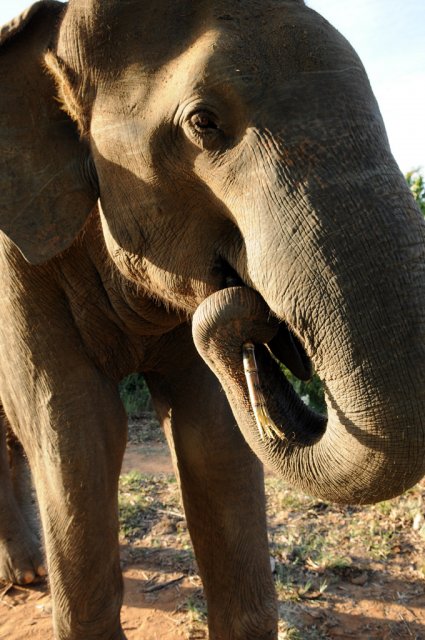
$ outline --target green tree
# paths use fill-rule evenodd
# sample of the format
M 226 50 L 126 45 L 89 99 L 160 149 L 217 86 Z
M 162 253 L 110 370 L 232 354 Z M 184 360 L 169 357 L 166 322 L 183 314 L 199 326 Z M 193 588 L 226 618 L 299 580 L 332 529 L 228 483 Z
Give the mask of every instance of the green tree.
M 425 180 L 424 176 L 419 168 L 410 171 L 406 175 L 406 179 L 409 187 L 425 218 Z

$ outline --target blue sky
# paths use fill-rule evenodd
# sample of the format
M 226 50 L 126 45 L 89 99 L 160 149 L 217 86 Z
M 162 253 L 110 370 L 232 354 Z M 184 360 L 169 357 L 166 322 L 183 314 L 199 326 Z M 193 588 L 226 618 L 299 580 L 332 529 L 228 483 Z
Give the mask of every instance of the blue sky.
M 344 34 L 356 49 L 365 65 L 384 118 L 393 152 L 403 172 L 421 166 L 425 169 L 425 0 L 338 0 L 306 0 L 308 5 L 323 15 Z M 22 0 L 0 0 L 0 25 L 12 18 L 25 8 L 29 3 Z

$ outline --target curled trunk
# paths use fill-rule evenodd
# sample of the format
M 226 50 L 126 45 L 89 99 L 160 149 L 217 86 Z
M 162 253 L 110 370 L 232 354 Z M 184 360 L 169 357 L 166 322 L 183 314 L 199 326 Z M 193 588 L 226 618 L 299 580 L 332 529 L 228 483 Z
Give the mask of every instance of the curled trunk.
M 322 499 L 343 503 L 369 503 L 393 497 L 415 484 L 424 474 L 424 422 L 420 410 L 424 404 L 423 392 L 405 388 L 413 378 L 407 355 L 395 361 L 391 368 L 380 366 L 377 357 L 365 375 L 358 371 L 350 378 L 356 385 L 351 394 L 344 389 L 344 403 L 330 389 L 343 389 L 348 379 L 326 385 L 326 370 L 320 372 L 324 375 L 328 410 L 328 418 L 312 412 L 296 394 L 265 345 L 275 338 L 278 326 L 267 305 L 258 293 L 247 287 L 232 287 L 213 294 L 200 305 L 194 316 L 193 325 L 194 340 L 199 352 L 218 377 L 225 391 L 239 426 L 248 443 L 261 460 L 291 484 Z M 243 345 L 248 339 L 254 343 L 261 385 L 267 412 L 281 433 L 281 437 L 262 434 L 257 424 L 243 367 Z M 352 410 L 347 409 L 346 396 L 366 398 L 361 410 L 354 400 Z M 372 384 L 378 391 L 370 394 Z M 424 388 L 419 380 L 416 389 Z M 372 369 L 374 377 L 372 382 L 369 374 Z M 388 380 L 389 370 L 394 379 Z M 380 395 L 382 402 L 375 401 Z

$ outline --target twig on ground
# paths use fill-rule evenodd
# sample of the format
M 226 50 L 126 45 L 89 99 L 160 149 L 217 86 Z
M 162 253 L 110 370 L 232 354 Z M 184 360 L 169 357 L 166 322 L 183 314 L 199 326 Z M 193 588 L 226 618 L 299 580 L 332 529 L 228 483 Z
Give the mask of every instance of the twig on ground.
M 182 576 L 166 582 L 152 585 L 144 588 L 143 591 L 145 593 L 150 593 L 165 589 L 169 587 L 182 581 L 185 577 L 183 574 Z
M 14 586 L 12 582 L 8 583 L 7 583 L 5 587 L 0 591 L 0 601 L 3 597 L 3 596 L 7 594 Z
M 15 586 L 13 583 L 8 583 L 0 592 L 0 604 L 2 604 L 12 609 L 14 605 L 9 603 L 8 602 L 4 600 L 4 596 Z

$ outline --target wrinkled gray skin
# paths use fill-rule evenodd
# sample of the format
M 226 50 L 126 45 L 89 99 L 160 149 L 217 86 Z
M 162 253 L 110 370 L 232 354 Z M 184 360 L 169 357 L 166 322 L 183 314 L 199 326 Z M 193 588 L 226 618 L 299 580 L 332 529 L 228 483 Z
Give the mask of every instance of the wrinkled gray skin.
M 55 632 L 58 640 L 123 639 L 119 618 L 122 590 L 117 537 L 117 484 L 126 438 L 126 422 L 116 383 L 134 369 L 145 372 L 159 413 L 173 435 L 187 518 L 208 601 L 211 640 L 263 640 L 276 638 L 276 606 L 268 558 L 261 463 L 245 443 L 292 484 L 328 500 L 368 502 L 393 496 L 415 483 L 424 473 L 425 356 L 424 225 L 390 152 L 380 114 L 361 63 L 347 42 L 322 18 L 299 1 L 159 0 L 71 0 L 66 13 L 57 2 L 41 2 L 3 31 L 0 53 L 1 271 L 2 292 L 0 392 L 6 414 L 27 454 L 37 488 L 52 592 Z M 13 579 L 31 580 L 39 568 L 37 552 L 24 531 L 5 455 L 0 470 L 4 482 L 1 500 L 2 567 Z M 261 441 L 248 397 L 241 364 L 242 342 L 255 341 L 259 372 L 268 410 L 284 437 Z M 310 359 L 326 385 L 329 421 L 310 413 L 290 390 L 263 343 L 301 377 L 309 377 Z
M 39 535 L 39 523 L 29 468 L 22 447 L 12 432 L 5 416 L 0 416 L 0 570 L 0 579 L 20 583 L 32 582 L 36 574 L 45 575 L 44 561 L 40 546 Z

